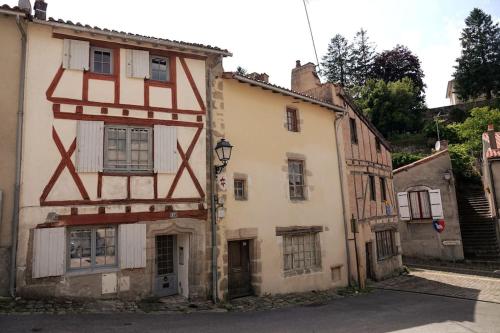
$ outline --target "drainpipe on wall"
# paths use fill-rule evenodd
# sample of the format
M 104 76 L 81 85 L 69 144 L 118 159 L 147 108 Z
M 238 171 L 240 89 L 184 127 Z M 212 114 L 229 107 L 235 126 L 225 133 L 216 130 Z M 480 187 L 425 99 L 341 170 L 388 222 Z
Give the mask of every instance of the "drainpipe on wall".
M 16 17 L 16 23 L 21 34 L 22 49 L 20 69 L 19 94 L 18 99 L 17 125 L 16 128 L 16 171 L 15 178 L 14 201 L 12 227 L 11 263 L 10 280 L 10 293 L 11 297 L 15 297 L 16 293 L 15 282 L 16 284 L 16 268 L 17 250 L 18 236 L 20 189 L 21 169 L 22 147 L 22 134 L 24 110 L 24 91 L 26 67 L 26 48 L 27 40 L 26 31 L 21 22 L 19 14 Z
M 217 253 L 216 216 L 215 198 L 216 194 L 215 179 L 215 167 L 213 161 L 214 156 L 213 151 L 214 150 L 213 143 L 213 123 L 212 95 L 211 97 L 212 89 L 212 71 L 209 67 L 208 72 L 208 88 L 209 86 L 207 97 L 207 110 L 208 150 L 208 160 L 210 185 L 209 192 L 210 202 L 211 224 L 212 262 L 212 300 L 214 304 L 217 303 Z
M 335 118 L 336 123 L 335 124 L 335 130 L 337 153 L 337 157 L 340 177 L 341 197 L 342 199 L 344 227 L 345 231 L 345 241 L 347 260 L 348 282 L 349 286 L 351 286 L 351 273 L 350 252 L 349 245 L 348 228 L 348 224 L 346 218 L 346 208 L 344 183 L 343 170 L 343 166 L 341 156 L 341 151 L 343 151 L 339 145 L 339 139 L 338 135 L 339 131 L 339 126 L 344 118 L 347 114 L 347 110 L 344 109 L 344 112 L 339 116 Z

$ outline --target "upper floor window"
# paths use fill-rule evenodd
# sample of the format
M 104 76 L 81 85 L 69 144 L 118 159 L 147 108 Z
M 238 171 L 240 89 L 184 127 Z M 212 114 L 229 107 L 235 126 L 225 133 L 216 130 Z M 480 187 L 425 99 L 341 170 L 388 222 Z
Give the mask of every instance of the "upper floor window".
M 238 200 L 245 200 L 247 199 L 246 190 L 246 181 L 243 179 L 235 179 L 234 182 L 234 191 L 235 199 Z
M 299 131 L 298 120 L 298 114 L 297 110 L 293 108 L 287 107 L 286 109 L 287 127 L 288 131 L 294 132 L 298 132 Z
M 370 194 L 370 198 L 372 201 L 376 201 L 376 192 L 375 181 L 375 177 L 373 175 L 369 175 L 369 180 Z
M 380 152 L 381 150 L 381 140 L 377 137 L 375 138 L 376 148 L 377 152 Z
M 387 199 L 386 180 L 386 179 L 382 177 L 380 177 L 380 183 L 381 195 L 381 199 L 382 201 L 386 201 Z
M 169 60 L 167 57 L 157 56 L 151 56 L 150 59 L 150 68 L 151 72 L 150 74 L 151 80 L 154 80 L 158 81 L 167 82 L 170 80 L 169 75 Z
M 353 144 L 357 144 L 358 142 L 357 128 L 356 123 L 356 119 L 354 118 L 349 118 L 350 129 L 351 141 Z
M 411 219 L 430 219 L 432 216 L 431 205 L 430 201 L 429 192 L 425 190 L 421 191 L 412 191 L 408 192 L 410 201 L 411 215 Z
M 110 171 L 152 171 L 153 167 L 152 158 L 152 128 L 121 126 L 105 126 L 104 155 L 104 169 Z
M 91 47 L 91 71 L 95 73 L 104 74 L 109 74 L 107 75 L 113 74 L 113 58 L 112 60 L 113 51 L 110 49 L 95 47 Z
M 69 230 L 68 250 L 69 256 L 68 265 L 69 269 L 90 269 L 106 266 L 117 266 L 116 256 L 117 252 L 116 247 L 116 227 L 79 227 L 74 229 Z
M 305 190 L 304 171 L 304 162 L 299 160 L 289 160 L 288 163 L 289 188 L 290 198 L 293 200 L 305 200 L 305 193 L 304 188 Z

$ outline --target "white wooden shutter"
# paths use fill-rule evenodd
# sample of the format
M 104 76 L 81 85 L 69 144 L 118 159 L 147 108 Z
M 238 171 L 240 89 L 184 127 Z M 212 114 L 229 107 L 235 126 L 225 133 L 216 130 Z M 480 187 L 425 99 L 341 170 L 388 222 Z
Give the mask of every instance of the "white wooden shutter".
M 145 78 L 149 78 L 150 76 L 149 51 L 135 50 L 126 49 L 127 71 L 127 75 L 128 77 L 144 79 Z
M 432 218 L 435 219 L 440 219 L 444 218 L 443 212 L 442 201 L 440 191 L 440 189 L 437 189 L 433 190 L 429 190 L 429 195 L 431 207 Z
M 154 171 L 158 173 L 175 173 L 177 170 L 177 128 L 174 126 L 154 125 Z
M 77 126 L 77 155 L 76 159 L 77 169 L 78 172 L 99 172 L 103 170 L 103 151 L 104 129 L 104 122 L 98 121 L 78 121 Z
M 76 40 L 64 39 L 63 58 L 63 68 L 67 69 L 80 70 L 89 70 L 89 61 L 90 47 L 89 42 Z
M 119 227 L 119 248 L 120 268 L 139 268 L 146 267 L 146 224 L 121 224 Z
M 397 197 L 399 209 L 399 213 L 401 220 L 402 220 L 406 221 L 411 219 L 409 203 L 408 198 L 408 193 L 406 192 L 399 192 L 398 194 L 397 192 Z
M 34 229 L 33 253 L 32 276 L 34 278 L 38 278 L 52 276 L 59 276 L 64 274 L 66 246 L 65 235 L 65 227 L 60 227 L 58 228 L 54 228 Z

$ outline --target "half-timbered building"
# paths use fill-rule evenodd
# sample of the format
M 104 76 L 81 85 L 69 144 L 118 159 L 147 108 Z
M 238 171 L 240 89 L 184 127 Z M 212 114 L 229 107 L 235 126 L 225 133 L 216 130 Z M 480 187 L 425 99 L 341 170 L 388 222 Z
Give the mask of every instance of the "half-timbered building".
M 28 35 L 22 182 L 17 261 L 17 292 L 29 296 L 112 297 L 130 298 L 179 294 L 189 297 L 206 297 L 209 285 L 210 239 L 207 235 L 207 185 L 206 130 L 207 98 L 211 89 L 207 82 L 209 74 L 221 66 L 221 58 L 231 54 L 227 51 L 214 47 L 142 36 L 92 27 L 73 22 L 36 17 L 26 25 Z

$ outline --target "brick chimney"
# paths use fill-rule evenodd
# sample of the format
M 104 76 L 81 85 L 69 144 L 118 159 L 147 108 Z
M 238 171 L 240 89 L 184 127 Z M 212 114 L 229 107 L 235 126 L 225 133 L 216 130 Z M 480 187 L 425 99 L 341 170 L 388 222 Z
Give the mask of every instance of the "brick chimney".
M 487 133 L 489 138 L 490 148 L 492 149 L 496 149 L 498 148 L 497 145 L 494 126 L 493 124 L 488 124 L 488 128 Z
M 46 20 L 46 16 L 47 8 L 48 4 L 43 0 L 36 0 L 34 4 L 34 17 L 37 19 L 42 20 Z
M 292 69 L 291 78 L 291 89 L 297 92 L 304 92 L 321 86 L 320 80 L 316 72 L 316 66 L 310 62 L 302 66 L 300 60 L 297 60 L 295 68 Z

